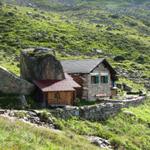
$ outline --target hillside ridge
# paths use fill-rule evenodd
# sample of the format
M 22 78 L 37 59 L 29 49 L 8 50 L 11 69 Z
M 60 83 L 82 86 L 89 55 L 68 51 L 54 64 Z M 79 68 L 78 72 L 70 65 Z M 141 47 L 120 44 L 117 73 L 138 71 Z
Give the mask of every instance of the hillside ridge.
M 1 59 L 0 64 L 14 72 L 19 73 L 19 63 L 19 50 L 30 47 L 44 47 L 53 48 L 56 50 L 58 59 L 70 59 L 74 58 L 78 59 L 85 58 L 105 57 L 112 62 L 114 67 L 120 72 L 124 72 L 128 78 L 137 78 L 137 81 L 145 80 L 148 82 L 150 75 L 149 69 L 150 55 L 150 37 L 149 39 L 150 31 L 149 10 L 147 9 L 149 6 L 147 1 L 142 2 L 142 4 L 134 5 L 131 7 L 127 7 L 121 10 L 125 3 L 122 3 L 123 6 L 118 6 L 118 3 L 107 3 L 107 6 L 102 0 L 101 4 L 104 4 L 105 7 L 95 5 L 96 1 L 93 2 L 89 9 L 86 3 L 81 4 L 79 0 L 80 7 L 77 9 L 72 9 L 71 5 L 69 10 L 61 12 L 55 8 L 55 12 L 49 8 L 48 12 L 41 9 L 37 9 L 31 7 L 25 7 L 14 5 L 5 5 L 3 0 L 3 4 L 0 9 L 0 47 Z M 123 57 L 123 61 L 114 61 L 115 56 L 119 56 Z M 129 76 L 126 74 L 132 74 Z

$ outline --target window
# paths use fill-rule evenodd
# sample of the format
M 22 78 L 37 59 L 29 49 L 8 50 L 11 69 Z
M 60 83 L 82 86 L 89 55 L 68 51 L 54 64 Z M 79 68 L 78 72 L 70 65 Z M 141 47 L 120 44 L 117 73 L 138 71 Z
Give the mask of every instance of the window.
M 95 76 L 91 76 L 91 83 L 94 84 L 98 84 L 99 82 L 99 75 L 93 75 Z
M 101 76 L 101 83 L 108 83 L 108 76 L 104 75 L 106 76 Z

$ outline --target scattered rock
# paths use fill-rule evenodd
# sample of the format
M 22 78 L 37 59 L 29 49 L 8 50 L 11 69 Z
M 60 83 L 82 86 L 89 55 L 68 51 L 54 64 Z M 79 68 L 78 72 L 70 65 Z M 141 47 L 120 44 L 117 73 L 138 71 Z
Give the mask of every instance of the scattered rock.
M 95 136 L 89 136 L 87 137 L 89 141 L 93 144 L 94 144 L 99 147 L 102 148 L 109 150 L 113 149 L 112 148 L 111 145 L 109 141 L 99 137 Z
M 2 4 L 4 3 L 0 2 L 0 7 L 4 5 Z
M 55 126 L 53 123 L 53 120 L 49 114 L 48 120 L 45 120 L 41 119 L 41 118 L 38 113 L 31 111 L 15 110 L 1 110 L 0 108 L 0 115 L 4 117 L 8 117 L 21 120 L 21 121 L 25 122 L 32 123 L 38 126 L 43 126 L 51 128 L 53 128 L 54 130 Z M 42 111 L 41 112 L 42 114 Z
M 126 59 L 124 57 L 119 55 L 119 56 L 114 57 L 114 61 L 121 62 L 119 61 L 124 61 Z
M 45 122 L 51 124 L 53 122 L 51 117 L 53 116 L 49 113 L 44 111 L 43 111 L 39 113 L 38 112 L 38 116 L 42 122 Z
M 114 19 L 118 19 L 119 17 L 119 15 L 117 14 L 113 14 L 109 16 Z
M 26 12 L 27 15 L 31 16 L 32 14 L 32 12 Z
M 13 12 L 8 12 L 4 15 L 10 17 L 11 17 L 15 15 Z
M 139 56 L 136 60 L 136 62 L 140 63 L 141 64 L 145 63 L 145 59 L 143 55 Z
M 5 94 L 14 94 L 25 95 L 29 95 L 34 89 L 34 85 L 29 82 L 25 80 L 20 78 L 14 74 L 10 72 L 4 68 L 0 66 L 0 79 L 4 79 L 2 80 L 0 80 L 0 92 L 1 92 Z
M 96 53 L 101 54 L 103 54 L 103 51 L 99 49 L 98 50 L 97 48 Z
M 116 86 L 117 88 L 122 89 L 123 88 L 122 84 L 117 83 Z
M 26 4 L 30 7 L 34 7 L 36 6 L 31 3 Z
M 132 90 L 132 88 L 125 84 L 125 83 L 121 84 L 123 85 L 123 90 L 129 92 L 133 91 Z
M 40 118 L 39 117 L 35 117 L 31 116 L 32 117 L 28 118 L 32 124 L 33 123 L 39 125 L 43 124 L 40 122 Z
M 144 83 L 144 85 L 150 92 L 150 81 L 149 83 L 150 79 L 149 78 L 149 81 Z
M 34 111 L 29 111 L 28 114 L 30 116 L 37 116 L 37 113 L 33 112 Z
M 95 52 L 97 54 L 103 54 L 103 51 L 100 49 L 93 48 L 93 52 Z
M 5 110 L 0 109 L 0 115 L 5 113 Z
M 127 110 L 123 111 L 124 114 L 128 116 L 136 116 L 133 112 L 129 111 L 125 111 Z

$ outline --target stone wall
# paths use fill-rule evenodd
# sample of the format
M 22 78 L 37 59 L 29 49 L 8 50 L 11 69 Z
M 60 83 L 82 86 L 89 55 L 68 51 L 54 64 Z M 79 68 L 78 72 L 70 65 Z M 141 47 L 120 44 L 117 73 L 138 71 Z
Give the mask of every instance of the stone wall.
M 139 104 L 143 103 L 146 98 L 145 96 L 141 96 L 134 98 L 130 99 L 120 100 L 103 100 L 103 103 L 123 103 L 124 107 L 134 106 L 138 106 Z
M 110 71 L 102 64 L 99 65 L 99 66 L 94 69 L 91 73 L 98 73 L 99 75 L 99 83 L 97 84 L 92 84 L 91 81 L 91 76 L 93 75 L 89 74 L 88 73 L 87 79 L 88 83 L 87 88 L 88 86 L 88 100 L 96 100 L 96 95 L 99 94 L 104 94 L 109 97 L 111 96 L 111 91 L 112 83 L 110 75 Z M 101 80 L 101 74 L 108 74 L 108 83 L 102 83 Z
M 145 97 L 143 96 L 141 96 L 135 99 L 128 100 L 116 101 L 109 101 L 94 105 L 89 106 L 75 107 L 71 106 L 67 106 L 64 108 L 59 108 L 51 110 L 51 112 L 55 117 L 59 117 L 63 119 L 67 119 L 71 117 L 79 117 L 84 119 L 96 121 L 100 120 L 104 120 L 111 116 L 113 116 L 119 112 L 122 108 L 132 106 L 136 106 L 142 103 L 145 99 Z
M 111 103 L 107 103 L 105 104 L 101 104 L 92 106 L 84 107 L 80 107 L 79 112 L 79 117 L 89 120 L 104 120 L 111 116 L 113 116 L 120 111 L 123 106 L 122 103 L 117 103 L 113 104 Z
M 78 75 L 83 79 L 83 83 L 82 84 L 77 81 L 79 80 L 76 80 L 79 84 L 83 86 L 82 93 L 82 99 L 85 99 L 89 101 L 95 101 L 97 99 L 96 96 L 98 94 L 103 94 L 107 96 L 108 97 L 112 96 L 111 95 L 111 92 L 112 82 L 109 69 L 107 68 L 101 63 L 101 64 L 94 69 L 91 73 L 82 75 Z M 99 75 L 99 83 L 95 84 L 92 84 L 91 82 L 91 78 L 92 74 L 96 74 L 95 73 Z M 108 83 L 101 83 L 101 75 L 104 74 L 108 74 Z M 74 75 L 75 74 L 71 75 L 74 76 Z

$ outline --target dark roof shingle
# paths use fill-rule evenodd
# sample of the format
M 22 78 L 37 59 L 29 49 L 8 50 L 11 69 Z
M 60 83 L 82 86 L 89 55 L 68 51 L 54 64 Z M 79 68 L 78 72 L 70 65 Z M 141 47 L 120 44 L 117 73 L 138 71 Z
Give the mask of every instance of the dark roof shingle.
M 70 73 L 89 73 L 98 65 L 102 62 L 103 62 L 104 58 L 100 59 L 93 59 L 77 60 L 67 60 L 61 61 L 61 63 L 65 72 Z

